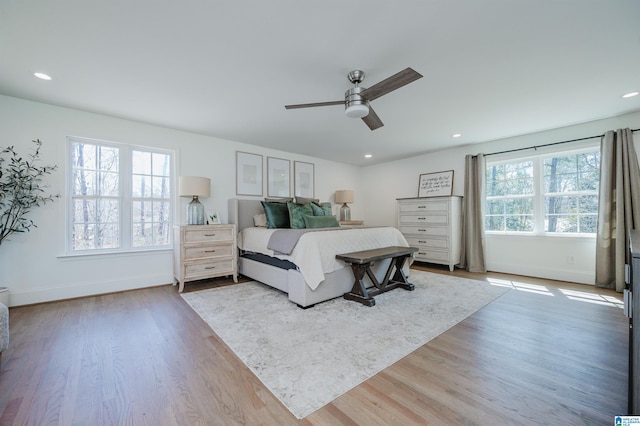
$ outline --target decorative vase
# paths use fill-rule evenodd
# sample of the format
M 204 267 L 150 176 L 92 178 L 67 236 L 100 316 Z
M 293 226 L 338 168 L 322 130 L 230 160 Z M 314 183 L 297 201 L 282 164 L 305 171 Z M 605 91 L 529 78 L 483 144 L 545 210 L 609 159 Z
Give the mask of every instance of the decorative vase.
M 205 220 L 204 205 L 200 203 L 197 196 L 193 196 L 192 200 L 187 206 L 187 225 L 201 225 L 205 224 Z

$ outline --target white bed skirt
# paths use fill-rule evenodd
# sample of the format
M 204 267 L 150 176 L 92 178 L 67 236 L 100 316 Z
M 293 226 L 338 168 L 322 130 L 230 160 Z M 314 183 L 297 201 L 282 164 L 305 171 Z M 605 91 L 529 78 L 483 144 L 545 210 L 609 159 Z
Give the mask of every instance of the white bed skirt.
M 325 279 L 314 291 L 307 285 L 301 273 L 295 269 L 282 269 L 249 259 L 240 257 L 238 262 L 240 274 L 287 293 L 289 300 L 301 307 L 308 307 L 318 303 L 338 297 L 341 297 L 352 289 L 354 282 L 354 277 L 350 267 L 346 267 L 325 275 Z M 372 269 L 378 280 L 382 281 L 391 260 L 387 259 L 373 264 Z M 406 275 L 409 276 L 409 266 L 407 261 L 403 269 Z M 369 278 L 365 275 L 365 283 L 367 287 L 373 286 Z

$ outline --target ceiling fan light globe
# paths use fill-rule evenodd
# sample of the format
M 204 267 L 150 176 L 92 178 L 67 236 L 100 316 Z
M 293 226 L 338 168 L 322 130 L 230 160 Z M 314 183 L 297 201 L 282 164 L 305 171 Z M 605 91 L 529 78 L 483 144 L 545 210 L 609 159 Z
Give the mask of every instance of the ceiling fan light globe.
M 346 115 L 351 118 L 361 118 L 366 117 L 369 113 L 369 107 L 365 104 L 353 104 L 346 107 L 345 112 Z

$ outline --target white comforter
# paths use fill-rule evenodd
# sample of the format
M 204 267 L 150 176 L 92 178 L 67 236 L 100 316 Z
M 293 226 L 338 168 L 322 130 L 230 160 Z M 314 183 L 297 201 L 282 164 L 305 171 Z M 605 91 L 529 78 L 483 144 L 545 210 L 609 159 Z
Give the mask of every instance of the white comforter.
M 277 229 L 269 229 L 256 227 L 243 229 L 238 236 L 238 247 L 243 250 L 260 253 L 288 260 L 296 264 L 308 285 L 314 291 L 324 279 L 327 274 L 347 266 L 345 263 L 336 259 L 335 255 L 390 246 L 409 246 L 403 235 L 394 227 L 359 228 L 311 232 L 301 236 L 296 246 L 290 255 L 277 255 L 266 247 L 271 235 Z

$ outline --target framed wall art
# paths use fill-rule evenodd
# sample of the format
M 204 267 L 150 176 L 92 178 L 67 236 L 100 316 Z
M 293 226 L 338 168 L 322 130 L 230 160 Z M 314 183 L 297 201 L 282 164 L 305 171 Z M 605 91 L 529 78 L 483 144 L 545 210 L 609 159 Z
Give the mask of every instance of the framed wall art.
M 243 195 L 262 196 L 263 192 L 263 170 L 262 155 L 254 154 L 238 151 L 236 153 L 236 195 Z
M 448 196 L 452 196 L 453 180 L 454 170 L 448 170 L 450 171 L 445 171 L 433 173 L 421 174 L 419 178 L 419 182 L 418 197 Z
M 290 197 L 290 161 L 288 160 L 271 157 L 267 157 L 267 173 L 268 189 L 267 193 L 269 197 Z
M 314 164 L 305 162 L 294 161 L 294 195 L 297 197 L 314 198 Z

